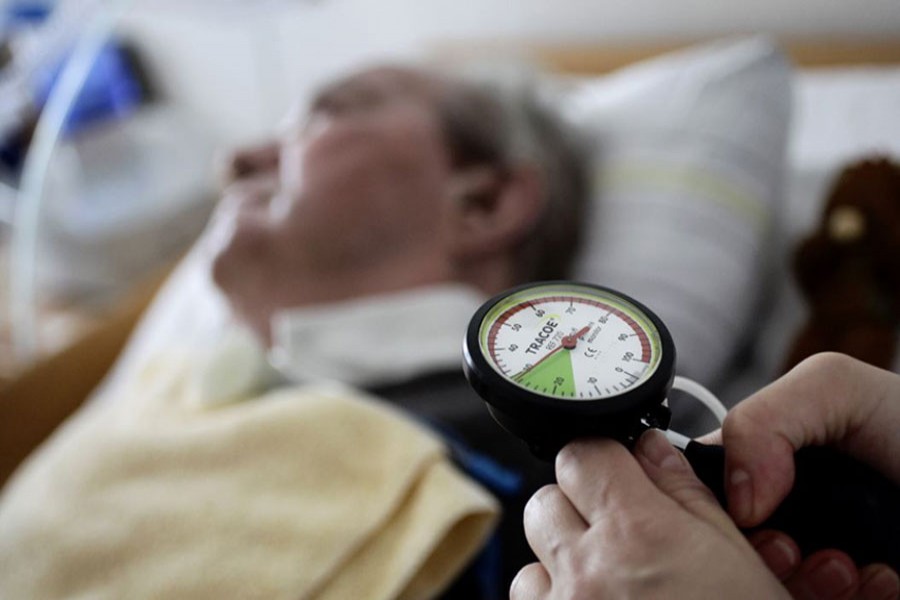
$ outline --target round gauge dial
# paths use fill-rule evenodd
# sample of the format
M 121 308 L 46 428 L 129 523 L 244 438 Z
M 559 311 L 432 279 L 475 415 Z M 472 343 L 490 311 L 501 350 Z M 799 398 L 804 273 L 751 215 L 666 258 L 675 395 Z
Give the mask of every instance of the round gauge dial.
M 481 350 L 491 367 L 514 384 L 536 393 L 564 400 L 596 400 L 619 395 L 639 385 L 653 374 L 660 362 L 661 346 L 659 331 L 643 312 L 620 295 L 599 289 L 570 284 L 548 284 L 519 291 L 503 298 L 490 309 L 480 324 L 479 339 Z
M 662 321 L 646 307 L 627 296 L 610 289 L 583 283 L 559 281 L 528 284 L 509 290 L 487 301 L 472 317 L 464 343 L 464 372 L 474 390 L 485 400 L 490 413 L 500 425 L 527 443 L 536 455 L 550 457 L 570 440 L 586 436 L 606 436 L 631 444 L 646 427 L 667 427 L 670 415 L 664 401 L 674 378 L 675 350 L 672 338 Z

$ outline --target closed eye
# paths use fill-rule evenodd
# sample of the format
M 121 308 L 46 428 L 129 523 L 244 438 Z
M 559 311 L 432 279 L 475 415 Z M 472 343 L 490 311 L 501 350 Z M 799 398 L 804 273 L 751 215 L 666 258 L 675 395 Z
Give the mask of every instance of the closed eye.
M 370 85 L 351 83 L 347 82 L 327 89 L 317 95 L 311 106 L 311 112 L 335 116 L 339 116 L 349 113 L 363 111 L 377 107 L 385 101 L 385 95 L 379 90 Z

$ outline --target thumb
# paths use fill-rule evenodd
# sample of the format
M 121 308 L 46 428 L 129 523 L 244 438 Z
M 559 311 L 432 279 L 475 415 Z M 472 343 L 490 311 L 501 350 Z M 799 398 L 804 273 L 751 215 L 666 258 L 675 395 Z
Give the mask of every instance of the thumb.
M 900 436 L 895 435 L 900 425 L 900 405 L 894 401 L 900 389 L 900 377 L 841 355 L 822 353 L 804 361 L 783 377 L 737 405 L 726 418 L 722 431 L 726 453 L 729 510 L 741 526 L 755 526 L 767 518 L 792 488 L 794 480 L 794 452 L 804 446 L 832 444 L 867 463 L 896 481 L 900 481 L 900 464 L 895 458 L 900 450 Z
M 648 477 L 662 492 L 694 516 L 712 525 L 727 535 L 743 539 L 729 516 L 722 508 L 712 493 L 697 477 L 684 455 L 670 444 L 662 432 L 651 429 L 642 435 L 635 448 L 635 455 Z

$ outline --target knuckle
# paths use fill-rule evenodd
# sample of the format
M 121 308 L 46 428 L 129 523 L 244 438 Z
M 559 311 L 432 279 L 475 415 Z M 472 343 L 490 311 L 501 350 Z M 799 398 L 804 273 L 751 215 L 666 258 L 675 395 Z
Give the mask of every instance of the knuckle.
M 728 440 L 740 435 L 746 429 L 748 420 L 747 413 L 747 407 L 739 405 L 730 411 L 722 425 L 722 437 L 725 442 L 727 448 Z
M 577 443 L 567 444 L 558 454 L 555 463 L 555 470 L 557 482 L 565 489 L 571 489 L 576 486 L 581 478 L 582 465 L 581 448 Z
M 607 469 L 614 470 L 616 465 L 624 460 L 634 460 L 621 443 L 606 439 L 593 439 L 573 442 L 564 447 L 557 455 L 555 466 L 557 481 L 562 490 L 570 490 L 575 489 L 582 485 L 590 473 L 595 473 Z
M 845 394 L 848 390 L 847 383 L 853 380 L 861 362 L 847 355 L 835 352 L 824 352 L 809 357 L 800 363 L 786 376 L 801 393 L 815 389 L 819 395 L 823 394 L 827 397 L 835 397 Z
M 803 360 L 797 367 L 797 371 L 813 371 L 826 374 L 832 373 L 837 374 L 843 373 L 852 366 L 856 361 L 847 355 L 835 352 L 823 352 L 811 356 Z
M 558 501 L 562 495 L 562 493 L 558 486 L 553 484 L 548 484 L 536 491 L 527 502 L 523 511 L 523 519 L 526 529 L 538 526 L 549 506 Z
M 578 442 L 574 442 L 566 445 L 557 455 L 555 461 L 555 467 L 557 478 L 561 472 L 567 472 L 571 470 L 576 469 L 580 461 L 580 446 Z
M 737 405 L 730 411 L 723 424 L 722 434 L 727 446 L 734 445 L 740 440 L 758 439 L 768 434 L 776 424 L 790 424 L 811 407 L 817 406 L 820 413 L 828 403 L 842 400 L 851 393 L 851 384 L 859 370 L 860 362 L 846 355 L 834 352 L 824 352 L 809 357 L 800 363 L 786 375 Z M 807 430 L 807 423 L 793 423 L 795 429 Z
M 729 412 L 722 426 L 722 437 L 728 447 L 731 440 L 749 435 L 755 435 L 761 431 L 766 431 L 777 416 L 773 412 L 769 402 L 758 402 L 746 401 L 739 404 Z
M 542 584 L 546 577 L 545 569 L 538 563 L 531 563 L 521 569 L 511 583 L 509 592 L 511 600 L 516 600 L 535 597 L 539 594 Z

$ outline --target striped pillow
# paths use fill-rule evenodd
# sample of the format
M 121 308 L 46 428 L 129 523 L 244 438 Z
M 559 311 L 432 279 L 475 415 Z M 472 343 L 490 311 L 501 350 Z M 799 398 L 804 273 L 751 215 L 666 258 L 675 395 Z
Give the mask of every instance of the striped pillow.
M 678 371 L 715 389 L 753 327 L 766 287 L 766 277 L 780 213 L 786 139 L 790 121 L 791 69 L 777 47 L 764 37 L 704 45 L 631 67 L 610 76 L 579 83 L 567 99 L 566 109 L 576 125 L 596 143 L 593 165 L 596 182 L 588 239 L 576 270 L 577 278 L 612 287 L 636 297 L 657 312 L 673 333 L 678 353 Z

